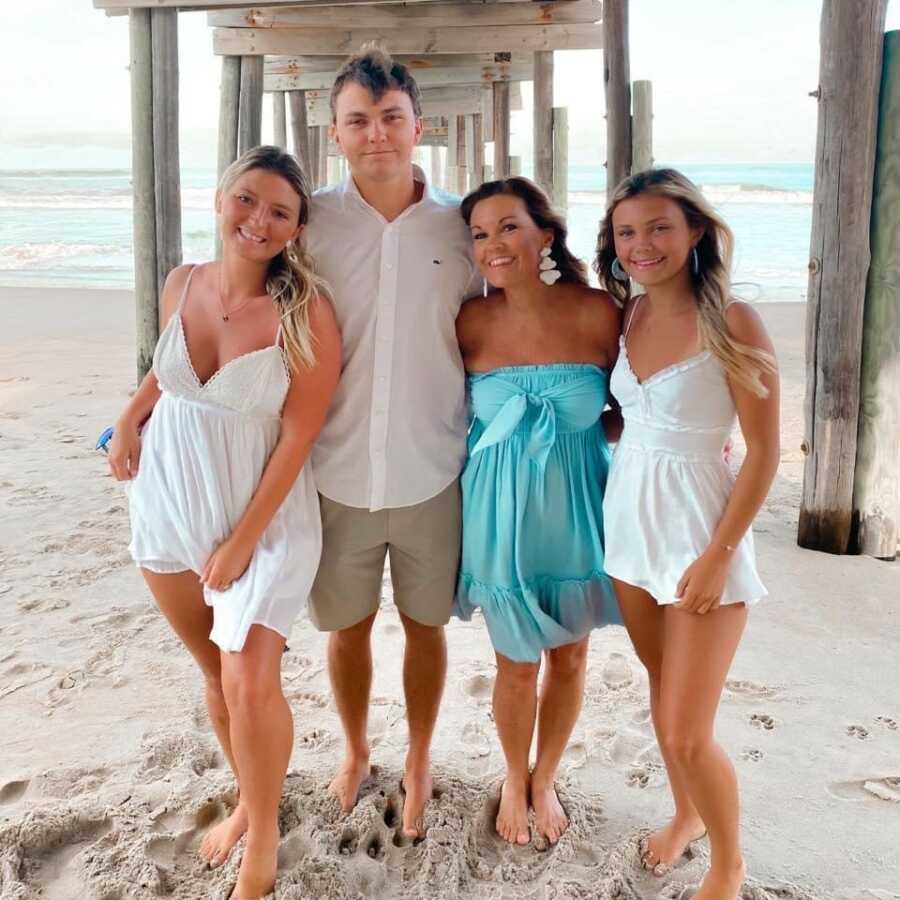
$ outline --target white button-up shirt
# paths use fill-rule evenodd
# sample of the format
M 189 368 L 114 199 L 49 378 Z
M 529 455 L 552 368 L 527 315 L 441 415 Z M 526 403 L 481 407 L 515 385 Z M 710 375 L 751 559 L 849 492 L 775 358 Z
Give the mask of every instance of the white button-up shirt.
M 319 272 L 331 286 L 343 343 L 342 375 L 329 413 L 311 457 L 318 491 L 341 504 L 372 510 L 409 506 L 436 496 L 458 476 L 465 458 L 466 421 L 464 371 L 455 331 L 455 319 L 463 300 L 480 284 L 471 255 L 471 238 L 459 211 L 459 199 L 426 185 L 422 198 L 390 223 L 363 199 L 350 175 L 343 184 L 318 190 L 313 196 L 304 239 Z M 424 173 L 415 166 L 415 180 L 425 182 Z

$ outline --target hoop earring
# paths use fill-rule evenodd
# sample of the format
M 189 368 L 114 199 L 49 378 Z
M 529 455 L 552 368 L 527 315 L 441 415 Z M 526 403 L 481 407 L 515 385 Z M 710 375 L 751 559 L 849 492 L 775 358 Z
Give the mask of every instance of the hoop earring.
M 691 270 L 694 276 L 698 276 L 700 271 L 699 256 L 696 246 L 692 248 L 691 255 Z
M 626 273 L 619 260 L 618 257 L 615 257 L 611 266 L 611 273 L 615 279 L 621 282 L 626 282 L 630 279 L 627 273 Z
M 488 294 L 488 282 L 486 278 L 483 278 L 483 297 L 487 298 Z
M 561 277 L 561 273 L 557 267 L 557 263 L 551 255 L 551 247 L 544 247 L 540 252 L 539 277 L 544 284 L 552 285 Z

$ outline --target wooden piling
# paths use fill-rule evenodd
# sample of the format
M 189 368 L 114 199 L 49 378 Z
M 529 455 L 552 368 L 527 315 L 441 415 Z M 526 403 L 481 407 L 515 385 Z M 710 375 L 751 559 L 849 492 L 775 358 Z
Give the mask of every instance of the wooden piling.
M 457 154 L 456 181 L 453 187 L 454 192 L 461 196 L 468 192 L 468 161 L 467 138 L 467 122 L 468 116 L 459 115 L 455 117 L 457 121 L 456 133 L 457 141 Z
M 472 156 L 473 164 L 470 168 L 470 190 L 477 189 L 484 181 L 484 169 L 485 151 L 483 133 L 483 114 L 476 113 L 471 116 L 472 122 L 472 143 L 473 149 Z
M 156 222 L 156 266 L 159 297 L 168 273 L 182 262 L 182 229 L 179 144 L 178 13 L 177 9 L 153 9 L 151 13 L 154 169 L 155 214 Z
M 436 145 L 430 147 L 430 182 L 432 186 L 437 188 L 441 187 L 441 148 Z
M 555 107 L 552 111 L 553 141 L 553 169 L 551 198 L 554 206 L 561 211 L 566 212 L 568 205 L 568 139 L 569 135 L 567 107 Z
M 510 173 L 510 105 L 509 82 L 493 82 L 493 137 L 494 147 L 493 168 L 494 178 L 499 180 L 508 177 Z
M 237 56 L 223 56 L 221 73 L 218 137 L 217 183 L 227 168 L 237 157 L 240 89 L 241 58 Z M 216 259 L 221 258 L 221 237 L 216 216 L 214 245 Z
M 534 169 L 534 181 L 551 196 L 554 188 L 553 181 L 554 162 L 553 157 L 553 51 L 539 51 L 534 53 L 533 134 Z
M 807 308 L 807 377 L 804 448 L 806 455 L 798 534 L 799 546 L 835 553 L 846 553 L 849 548 L 860 401 L 860 377 L 864 299 L 870 259 L 869 246 L 878 98 L 880 84 L 886 0 L 859 0 L 851 5 L 838 0 L 822 0 L 818 129 Z
M 153 136 L 152 45 L 151 14 L 150 9 L 132 9 L 129 13 L 130 64 L 132 136 L 133 232 L 135 281 L 137 376 L 139 382 L 151 367 L 153 354 L 159 334 L 156 215 Z
M 653 164 L 652 147 L 652 82 L 648 80 L 640 80 L 633 82 L 632 152 L 632 172 L 640 172 L 651 168 Z
M 263 56 L 241 56 L 241 63 L 238 146 L 238 156 L 261 144 L 264 61 Z
M 286 102 L 286 92 L 280 91 L 276 91 L 272 93 L 273 110 L 273 133 L 274 144 L 283 150 L 287 150 L 287 125 Z
M 321 187 L 328 184 L 328 126 L 316 126 L 318 146 L 317 157 L 317 186 Z
M 900 31 L 892 31 L 885 36 L 879 106 L 871 228 L 871 262 L 868 275 L 864 309 L 859 423 L 853 498 L 854 520 L 858 523 L 854 550 L 886 561 L 895 559 L 900 535 L 900 463 L 897 458 L 900 445 L 900 284 L 900 132 L 895 125 L 900 119 Z
M 308 177 L 312 178 L 312 172 L 310 164 L 309 134 L 308 130 L 305 91 L 288 91 L 288 99 L 291 115 L 291 125 L 293 141 L 293 151 L 295 156 Z
M 603 50 L 606 109 L 607 159 L 607 197 L 608 199 L 619 182 L 630 174 L 632 167 L 631 104 L 628 26 L 628 0 L 605 0 L 603 7 L 604 46 Z

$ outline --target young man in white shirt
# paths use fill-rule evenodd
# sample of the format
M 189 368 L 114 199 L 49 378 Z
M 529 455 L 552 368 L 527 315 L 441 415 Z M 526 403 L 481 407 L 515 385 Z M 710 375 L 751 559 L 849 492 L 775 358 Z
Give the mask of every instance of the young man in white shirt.
M 320 630 L 329 631 L 328 668 L 346 739 L 346 756 L 330 787 L 346 812 L 353 808 L 370 770 L 367 719 L 372 673 L 371 631 L 379 604 L 385 556 L 389 552 L 394 597 L 406 635 L 403 675 L 410 740 L 403 779 L 405 799 L 402 827 L 408 837 L 423 834 L 423 811 L 432 794 L 429 749 L 446 674 L 446 649 L 443 626 L 449 619 L 457 574 L 461 527 L 458 478 L 465 456 L 464 372 L 455 334 L 455 318 L 475 276 L 468 232 L 458 211 L 459 199 L 430 187 L 411 157 L 423 130 L 418 90 L 408 71 L 380 50 L 370 50 L 348 61 L 337 77 L 331 96 L 332 136 L 349 162 L 350 174 L 344 183 L 315 193 L 305 237 L 318 269 L 332 287 L 343 344 L 343 375 L 312 458 L 321 499 L 324 543 L 322 560 L 310 601 L 310 617 Z

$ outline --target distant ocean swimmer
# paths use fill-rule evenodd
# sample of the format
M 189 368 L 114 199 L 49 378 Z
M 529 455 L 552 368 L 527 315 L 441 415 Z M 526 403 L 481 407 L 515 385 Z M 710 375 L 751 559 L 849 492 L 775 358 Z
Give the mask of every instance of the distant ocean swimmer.
M 279 838 L 277 811 L 293 740 L 292 713 L 281 691 L 280 666 L 286 638 L 310 591 L 318 567 L 322 544 L 319 502 L 307 460 L 339 380 L 341 341 L 327 286 L 316 274 L 299 238 L 307 220 L 310 194 L 307 179 L 293 157 L 274 147 L 259 147 L 245 153 L 223 175 L 215 200 L 223 248 L 221 262 L 175 268 L 167 279 L 161 299 L 161 331 L 151 369 L 117 423 L 108 447 L 111 472 L 127 484 L 132 528 L 130 550 L 163 614 L 202 669 L 211 721 L 238 783 L 240 802 L 230 818 L 208 833 L 199 852 L 212 866 L 221 865 L 244 832 L 248 834 L 233 900 L 261 898 L 274 886 Z
M 617 186 L 600 229 L 595 266 L 601 280 L 626 307 L 619 357 L 611 376 L 611 390 L 621 406 L 625 426 L 613 456 L 604 504 L 607 573 L 612 577 L 626 629 L 649 675 L 651 716 L 669 777 L 675 809 L 671 822 L 642 840 L 641 861 L 656 874 L 667 873 L 691 842 L 709 833 L 712 860 L 696 900 L 736 900 L 746 870 L 740 847 L 738 789 L 733 766 L 713 736 L 714 719 L 727 673 L 745 626 L 748 607 L 767 595 L 756 569 L 751 525 L 772 483 L 779 461 L 779 382 L 772 344 L 756 311 L 731 295 L 732 232 L 696 187 L 679 172 L 662 169 L 636 174 Z M 722 454 L 737 417 L 748 449 L 737 477 L 732 476 Z M 631 297 L 631 277 L 646 289 L 642 295 Z

